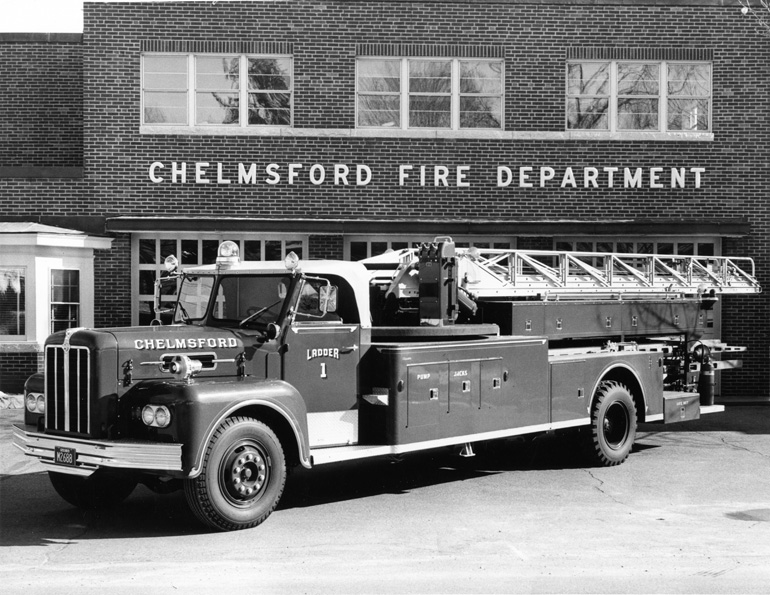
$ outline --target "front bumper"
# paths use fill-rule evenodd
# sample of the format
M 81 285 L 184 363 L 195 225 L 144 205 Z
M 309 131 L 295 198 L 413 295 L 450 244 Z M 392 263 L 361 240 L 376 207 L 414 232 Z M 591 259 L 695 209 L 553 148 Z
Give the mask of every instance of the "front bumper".
M 152 443 L 126 440 L 98 441 L 69 437 L 49 435 L 34 431 L 29 431 L 22 426 L 13 425 L 13 444 L 25 454 L 36 458 L 50 470 L 67 474 L 86 476 L 90 475 L 99 468 L 126 469 L 157 472 L 182 473 L 182 444 Z M 57 464 L 55 457 L 57 447 L 72 450 L 74 465 Z

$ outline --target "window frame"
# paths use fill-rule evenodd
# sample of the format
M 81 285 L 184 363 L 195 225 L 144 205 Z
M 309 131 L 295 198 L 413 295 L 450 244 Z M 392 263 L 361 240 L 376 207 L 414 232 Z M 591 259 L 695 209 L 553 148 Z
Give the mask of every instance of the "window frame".
M 67 322 L 67 327 L 57 329 L 64 330 L 80 326 L 81 317 L 82 293 L 81 271 L 77 268 L 51 268 L 49 272 L 50 274 L 50 298 L 49 303 L 50 313 L 49 326 L 51 334 L 58 332 L 56 328 L 56 323 Z M 76 274 L 77 289 L 78 297 L 77 301 L 55 301 L 55 287 L 64 287 L 64 285 L 55 285 L 54 280 L 54 273 L 69 272 Z M 54 311 L 56 305 L 73 306 L 76 314 L 75 319 L 61 319 L 55 317 Z
M 468 132 L 481 131 L 505 131 L 505 60 L 501 58 L 466 58 L 433 56 L 429 57 L 415 56 L 404 57 L 394 56 L 357 56 L 355 72 L 355 129 L 367 130 L 434 131 Z M 418 62 L 449 62 L 451 75 L 450 86 L 450 126 L 444 127 L 410 126 L 410 101 L 411 97 L 442 96 L 447 94 L 411 91 L 410 66 L 411 61 Z M 359 86 L 361 62 L 399 62 L 399 114 L 400 126 L 360 125 L 359 116 L 361 111 L 359 98 L 362 94 L 388 96 L 397 95 L 391 91 L 385 92 L 361 91 Z M 477 62 L 496 63 L 500 65 L 500 93 L 462 93 L 461 88 L 461 62 Z M 500 125 L 496 127 L 461 127 L 461 105 L 463 97 L 497 97 L 500 103 Z
M 398 250 L 403 248 L 402 244 L 406 244 L 406 247 L 415 248 L 423 243 L 434 242 L 436 235 L 404 235 L 392 234 L 375 235 L 370 234 L 366 235 L 353 235 L 345 236 L 343 242 L 343 259 L 350 261 L 352 257 L 352 243 L 366 243 L 366 259 L 384 253 L 372 251 L 373 244 L 385 244 L 385 250 Z M 464 247 L 481 246 L 485 248 L 491 246 L 495 248 L 503 244 L 509 244 L 505 249 L 516 249 L 517 241 L 516 236 L 478 235 L 453 235 L 452 238 L 455 243 L 456 247 Z
M 294 106 L 295 92 L 294 59 L 292 54 L 274 54 L 227 52 L 142 52 L 140 64 L 140 126 L 146 127 L 199 129 L 210 130 L 214 129 L 233 130 L 279 128 L 287 129 L 294 127 Z M 146 89 L 146 78 L 145 60 L 146 56 L 184 56 L 186 60 L 186 87 L 184 91 L 186 98 L 187 122 L 182 124 L 178 123 L 147 122 L 145 118 L 145 93 L 154 90 Z M 196 79 L 198 58 L 211 58 L 209 57 L 238 58 L 238 123 L 198 123 L 197 119 L 198 93 L 211 93 L 210 89 L 202 90 L 198 88 Z M 249 59 L 266 59 L 289 60 L 289 89 L 282 92 L 289 94 L 289 124 L 249 124 L 249 96 L 261 91 L 249 89 Z M 182 90 L 166 91 L 182 93 Z
M 713 61 L 695 60 L 640 60 L 618 59 L 607 60 L 591 59 L 572 59 L 566 61 L 565 70 L 565 131 L 572 134 L 613 134 L 624 135 L 672 133 L 686 135 L 700 135 L 713 133 L 712 121 L 713 117 Z M 670 95 L 668 90 L 669 74 L 669 66 L 675 64 L 683 64 L 704 65 L 708 67 L 709 75 L 708 95 L 702 97 L 696 96 L 682 96 Z M 645 95 L 619 95 L 618 82 L 618 68 L 619 64 L 653 64 L 659 66 L 657 96 Z M 654 129 L 637 129 L 621 128 L 618 121 L 619 111 L 619 97 L 630 98 L 645 98 L 656 97 L 658 102 L 658 127 Z M 708 120 L 706 129 L 686 130 L 668 128 L 669 101 L 679 98 L 690 99 L 696 97 L 706 100 L 708 105 Z M 570 94 L 569 68 L 575 64 L 610 64 L 608 94 Z M 570 100 L 583 97 L 608 97 L 608 128 L 570 128 Z
M 267 256 L 267 242 L 281 242 L 281 253 L 285 255 L 287 248 L 287 242 L 301 244 L 302 253 L 299 259 L 309 259 L 309 238 L 308 234 L 273 233 L 235 233 L 221 232 L 217 233 L 173 232 L 158 231 L 151 233 L 132 233 L 131 246 L 131 325 L 140 325 L 141 305 L 154 302 L 154 293 L 140 293 L 142 284 L 140 277 L 143 272 L 154 272 L 153 279 L 156 280 L 167 273 L 164 263 L 163 242 L 170 241 L 175 242 L 175 249 L 171 252 L 178 258 L 180 269 L 196 266 L 203 264 L 203 242 L 209 240 L 218 244 L 226 240 L 234 241 L 239 245 L 241 259 L 245 261 L 247 254 L 244 243 L 259 241 L 262 260 Z M 140 258 L 140 247 L 143 240 L 154 240 L 154 254 L 152 263 L 141 263 Z M 197 263 L 187 262 L 183 254 L 183 242 L 197 241 Z M 161 298 L 163 302 L 170 302 L 176 299 L 178 284 L 177 289 L 171 294 L 172 285 L 164 287 L 164 292 Z
M 21 332 L 17 334 L 4 334 L 0 333 L 0 342 L 25 342 L 29 333 L 29 324 L 27 308 L 28 277 L 29 275 L 28 267 L 24 266 L 20 266 L 0 265 L 0 272 L 11 271 L 17 272 L 20 280 L 20 290 L 16 295 L 16 300 L 18 307 L 15 317 L 17 331 L 20 327 Z

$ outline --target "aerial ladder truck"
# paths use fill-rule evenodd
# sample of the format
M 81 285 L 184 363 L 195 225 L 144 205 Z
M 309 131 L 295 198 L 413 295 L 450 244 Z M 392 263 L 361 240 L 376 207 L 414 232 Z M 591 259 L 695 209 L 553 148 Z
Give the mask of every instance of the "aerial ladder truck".
M 53 333 L 45 345 L 45 368 L 25 383 L 25 423 L 14 428 L 14 444 L 46 467 L 54 488 L 68 503 L 86 508 L 115 504 L 128 496 L 139 481 L 159 493 L 182 487 L 190 508 L 203 523 L 218 531 L 258 526 L 276 507 L 289 469 L 450 447 L 466 457 L 473 454 L 473 444 L 560 430 L 578 430 L 592 464 L 617 466 L 632 450 L 638 422 L 674 423 L 724 409 L 714 404 L 713 368 L 738 367 L 740 348 L 730 348 L 710 335 L 709 315 L 720 296 L 760 292 L 750 258 L 470 249 L 457 248 L 450 237 L 360 261 L 299 261 L 293 253 L 284 262 L 241 262 L 237 243 L 223 242 L 216 263 L 179 270 L 174 258 L 168 259 L 169 276 L 159 282 L 156 309 L 159 323 L 146 327 L 81 329 Z M 170 324 L 161 324 L 160 283 L 172 283 L 178 296 Z

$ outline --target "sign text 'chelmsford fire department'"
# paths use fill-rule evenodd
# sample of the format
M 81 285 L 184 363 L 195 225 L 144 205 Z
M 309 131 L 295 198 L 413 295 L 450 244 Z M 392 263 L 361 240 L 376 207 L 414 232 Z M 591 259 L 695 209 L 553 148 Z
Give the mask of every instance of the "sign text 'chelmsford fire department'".
M 497 187 L 540 188 L 550 187 L 571 188 L 648 188 L 652 189 L 701 188 L 706 169 L 702 167 L 625 167 L 613 166 L 591 167 L 510 166 L 498 165 L 492 180 L 484 179 L 490 174 L 474 172 L 471 166 L 419 165 L 401 164 L 387 176 L 400 186 L 420 186 L 469 188 L 474 183 L 494 183 Z M 270 163 L 260 168 L 256 163 L 166 162 L 154 161 L 147 172 L 152 183 L 229 185 L 234 184 L 250 185 L 263 184 L 272 185 L 309 183 L 316 186 L 328 184 L 339 186 L 367 186 L 381 174 L 364 164 L 334 164 Z

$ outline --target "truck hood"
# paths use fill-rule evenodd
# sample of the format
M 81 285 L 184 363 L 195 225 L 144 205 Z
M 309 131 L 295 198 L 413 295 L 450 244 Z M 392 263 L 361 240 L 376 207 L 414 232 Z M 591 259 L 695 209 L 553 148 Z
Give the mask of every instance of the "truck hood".
M 115 336 L 118 346 L 118 364 L 120 369 L 131 371 L 133 381 L 154 378 L 169 378 L 169 373 L 162 370 L 163 364 L 170 362 L 176 355 L 183 355 L 202 362 L 203 368 L 199 376 L 229 376 L 237 374 L 237 359 L 244 350 L 244 342 L 241 334 L 229 329 L 184 325 L 156 326 L 103 329 Z

